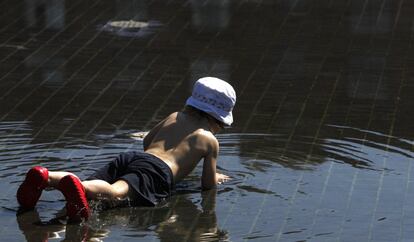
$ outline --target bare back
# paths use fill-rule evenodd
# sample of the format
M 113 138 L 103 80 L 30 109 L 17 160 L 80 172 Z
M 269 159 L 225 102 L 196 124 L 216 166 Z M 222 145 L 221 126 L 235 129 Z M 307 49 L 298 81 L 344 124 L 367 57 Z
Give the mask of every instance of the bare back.
M 215 186 L 216 179 L 215 175 L 216 171 L 216 161 L 218 153 L 218 141 L 210 130 L 208 119 L 190 113 L 182 112 L 176 112 L 171 114 L 152 129 L 144 139 L 144 148 L 145 152 L 155 155 L 162 160 L 171 168 L 176 183 L 189 174 L 193 170 L 200 160 L 204 158 L 202 182 L 205 183 L 202 185 L 208 187 L 214 182 Z

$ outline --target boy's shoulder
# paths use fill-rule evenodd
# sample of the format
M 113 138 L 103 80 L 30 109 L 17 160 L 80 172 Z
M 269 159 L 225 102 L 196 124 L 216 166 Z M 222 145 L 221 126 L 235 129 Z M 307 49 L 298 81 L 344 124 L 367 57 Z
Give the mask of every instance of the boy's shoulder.
M 177 123 L 179 123 L 187 128 L 194 129 L 192 133 L 192 136 L 196 136 L 198 141 L 210 143 L 215 146 L 218 146 L 218 141 L 216 137 L 210 130 L 206 121 L 203 121 L 203 119 L 199 117 L 191 118 L 188 117 L 188 115 L 193 115 L 193 114 L 185 112 L 180 111 L 172 113 L 168 116 L 172 119 L 175 119 Z M 183 118 L 179 116 L 187 116 Z

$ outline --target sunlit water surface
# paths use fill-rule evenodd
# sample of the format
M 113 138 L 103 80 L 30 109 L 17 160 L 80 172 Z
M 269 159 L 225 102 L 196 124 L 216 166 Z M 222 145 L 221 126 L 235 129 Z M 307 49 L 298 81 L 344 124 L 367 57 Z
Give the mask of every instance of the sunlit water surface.
M 113 134 L 96 134 L 86 140 L 77 138 L 67 138 L 55 143 L 43 143 L 32 140 L 32 130 L 30 122 L 2 122 L 0 126 L 0 179 L 0 191 L 10 195 L 0 200 L 2 220 L 6 226 L 2 233 L 3 239 L 21 241 L 23 237 L 35 241 L 48 238 L 59 240 L 66 239 L 75 241 L 85 239 L 97 241 L 108 238 L 112 241 L 130 239 L 148 241 L 154 240 L 171 241 L 199 240 L 204 241 L 232 241 L 260 239 L 276 240 L 286 236 L 303 234 L 303 240 L 341 232 L 336 231 L 317 233 L 317 218 L 313 218 L 313 222 L 302 224 L 295 208 L 295 204 L 305 212 L 308 203 L 321 210 L 325 208 L 324 199 L 318 197 L 329 192 L 328 181 L 344 193 L 346 198 L 359 176 L 365 179 L 381 179 L 385 176 L 395 176 L 408 177 L 411 171 L 410 161 L 414 156 L 412 149 L 414 142 L 376 132 L 341 126 L 329 125 L 323 128 L 333 133 L 354 133 L 353 137 L 332 138 L 294 137 L 282 134 L 244 133 L 226 133 L 217 135 L 221 146 L 218 166 L 220 172 L 230 175 L 232 180 L 219 186 L 217 192 L 201 192 L 199 181 L 202 169 L 199 165 L 187 179 L 177 185 L 177 195 L 155 208 L 140 208 L 126 207 L 107 210 L 102 210 L 99 203 L 92 204 L 94 211 L 90 221 L 79 224 L 65 225 L 65 221 L 59 217 L 64 205 L 63 195 L 56 191 L 48 191 L 43 193 L 36 210 L 22 213 L 18 213 L 18 205 L 14 196 L 16 190 L 28 169 L 35 165 L 45 166 L 52 170 L 64 170 L 73 172 L 83 178 L 122 152 L 130 150 L 142 150 L 142 138 L 136 135 L 137 130 L 123 130 Z M 349 200 L 335 203 L 335 198 L 327 196 L 332 200 L 331 213 L 338 212 L 338 219 L 341 226 L 347 221 L 346 214 L 351 205 Z

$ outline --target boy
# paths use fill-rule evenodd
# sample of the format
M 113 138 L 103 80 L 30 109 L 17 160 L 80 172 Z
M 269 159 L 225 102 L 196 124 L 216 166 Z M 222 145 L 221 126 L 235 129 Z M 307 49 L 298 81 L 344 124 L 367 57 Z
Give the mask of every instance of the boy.
M 80 181 L 74 174 L 67 172 L 52 172 L 43 167 L 33 167 L 26 175 L 25 181 L 21 184 L 17 192 L 17 200 L 23 208 L 34 208 L 43 190 L 47 187 L 55 188 L 61 191 L 65 197 L 67 217 L 72 220 L 86 219 L 91 215 L 87 199 L 95 200 L 102 199 L 120 200 L 129 199 L 133 205 L 154 206 L 157 202 L 170 196 L 174 191 L 174 185 L 185 177 L 195 168 L 199 161 L 203 158 L 203 167 L 201 183 L 203 189 L 212 189 L 218 184 L 230 178 L 225 175 L 216 173 L 216 164 L 219 148 L 219 144 L 214 135 L 225 126 L 230 126 L 233 121 L 232 110 L 236 101 L 236 95 L 232 86 L 226 82 L 217 78 L 207 77 L 198 80 L 194 85 L 192 95 L 187 99 L 184 111 L 172 113 L 153 128 L 144 138 L 144 152 L 125 152 L 84 181 Z

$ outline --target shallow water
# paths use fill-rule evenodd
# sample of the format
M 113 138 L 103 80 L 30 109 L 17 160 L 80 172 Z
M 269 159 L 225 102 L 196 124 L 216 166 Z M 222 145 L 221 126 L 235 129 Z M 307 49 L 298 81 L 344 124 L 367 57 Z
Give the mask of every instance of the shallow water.
M 0 241 L 38 241 L 48 237 L 52 241 L 251 241 L 414 241 L 414 184 L 413 180 L 414 124 L 413 73 L 414 67 L 413 2 L 406 0 L 371 1 L 367 0 L 274 0 L 253 1 L 213 0 L 202 1 L 114 0 L 101 1 L 61 0 L 23 1 L 3 0 L 1 4 L 0 50 Z M 178 194 L 157 208 L 119 208 L 101 211 L 102 204 L 95 204 L 93 216 L 87 223 L 66 225 L 59 213 L 65 204 L 62 194 L 55 191 L 44 192 L 36 210 L 20 214 L 15 197 L 16 190 L 30 167 L 41 164 L 52 170 L 69 170 L 84 178 L 121 152 L 142 149 L 142 141 L 137 133 L 145 132 L 171 112 L 181 110 L 195 80 L 204 76 L 215 76 L 230 81 L 237 93 L 237 104 L 234 110 L 234 125 L 217 136 L 221 144 L 219 170 L 231 176 L 232 180 L 219 186 L 216 192 L 201 192 L 199 186 L 200 166 L 178 186 Z
M 246 133 L 227 133 L 216 135 L 221 143 L 220 158 L 218 165 L 220 171 L 231 176 L 232 180 L 219 186 L 217 191 L 201 192 L 199 185 L 201 170 L 199 165 L 192 175 L 177 185 L 177 195 L 155 208 L 118 208 L 107 210 L 99 209 L 99 203 L 91 206 L 95 209 L 92 217 L 89 221 L 79 224 L 66 225 L 61 213 L 64 206 L 63 196 L 54 190 L 44 192 L 35 210 L 20 213 L 13 193 L 22 180 L 26 171 L 33 165 L 42 165 L 54 170 L 67 170 L 77 173 L 81 178 L 86 176 L 121 152 L 128 150 L 142 150 L 142 138 L 133 138 L 131 130 L 119 131 L 115 134 L 96 134 L 90 140 L 71 139 L 63 140 L 58 143 L 33 143 L 31 139 L 32 130 L 30 123 L 14 122 L 5 122 L 0 125 L 1 138 L 0 143 L 1 149 L 0 153 L 2 189 L 11 195 L 0 200 L 2 221 L 9 229 L 2 232 L 4 238 L 18 241 L 25 237 L 28 241 L 38 241 L 42 239 L 79 241 L 83 239 L 94 240 L 143 240 L 180 241 L 191 240 L 208 241 L 275 240 L 304 233 L 303 238 L 310 239 L 325 235 L 340 233 L 334 229 L 320 235 L 311 232 L 319 227 L 327 228 L 328 224 L 318 224 L 324 213 L 337 216 L 337 223 L 345 224 L 347 220 L 346 208 L 351 207 L 351 200 L 359 201 L 365 198 L 365 194 L 354 194 L 352 198 L 346 198 L 346 194 L 341 194 L 345 200 L 336 203 L 338 197 L 327 197 L 326 193 L 350 192 L 348 183 L 358 183 L 357 179 L 374 179 L 379 176 L 383 181 L 390 177 L 405 177 L 409 175 L 414 153 L 410 150 L 413 145 L 412 141 L 371 131 L 342 126 L 328 125 L 324 128 L 334 132 L 355 131 L 358 135 L 341 139 L 328 138 L 315 140 L 309 137 L 295 137 L 287 147 L 288 136 L 280 134 Z M 301 216 L 293 209 L 299 205 L 304 213 L 314 213 L 313 222 L 297 229 L 287 229 L 293 223 L 301 223 Z M 384 138 L 385 143 L 367 139 L 360 139 L 361 135 Z M 333 203 L 328 212 L 324 211 L 323 204 Z M 277 231 L 274 224 L 281 223 L 281 230 Z M 313 206 L 320 207 L 317 211 L 311 210 Z M 390 209 L 394 208 L 393 204 L 388 204 Z M 275 216 L 269 221 L 268 216 Z M 383 216 L 380 221 L 388 219 Z

